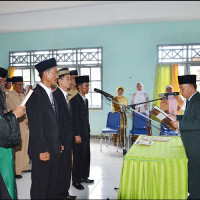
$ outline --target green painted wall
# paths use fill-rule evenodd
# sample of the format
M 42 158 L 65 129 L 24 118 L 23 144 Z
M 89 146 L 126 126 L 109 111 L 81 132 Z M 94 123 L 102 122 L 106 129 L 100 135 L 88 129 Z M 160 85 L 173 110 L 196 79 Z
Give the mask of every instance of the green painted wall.
M 162 44 L 200 43 L 200 21 L 191 21 L 189 22 L 156 23 L 121 25 L 92 27 L 81 28 L 63 29 L 47 31 L 26 32 L 20 33 L 0 34 L 0 66 L 7 68 L 9 64 L 9 51 L 37 50 L 67 48 L 90 47 L 103 47 L 103 90 L 114 95 L 117 93 L 115 91 L 118 86 L 124 86 L 125 90 L 124 96 L 126 96 L 130 102 L 132 93 L 136 91 L 136 82 L 143 82 L 145 90 L 149 95 L 151 100 L 153 98 L 154 78 L 155 70 L 157 59 L 157 45 Z M 99 134 L 106 125 L 106 117 L 111 108 L 110 103 L 104 97 L 103 102 L 103 111 L 90 111 L 90 119 L 92 134 Z M 128 123 L 128 130 L 131 130 L 131 121 L 129 118 Z M 157 129 L 153 128 L 153 134 L 156 135 L 159 133 Z

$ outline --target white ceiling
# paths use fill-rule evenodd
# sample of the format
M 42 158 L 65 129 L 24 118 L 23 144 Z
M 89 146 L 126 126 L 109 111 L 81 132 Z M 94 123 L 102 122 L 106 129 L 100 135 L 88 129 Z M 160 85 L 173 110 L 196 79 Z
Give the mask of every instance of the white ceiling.
M 200 6 L 200 1 L 0 1 L 0 33 L 22 32 L 27 31 L 47 30 L 65 28 L 81 27 L 92 26 L 113 25 L 121 24 L 140 23 L 163 22 L 181 21 L 200 20 L 200 14 L 199 10 Z

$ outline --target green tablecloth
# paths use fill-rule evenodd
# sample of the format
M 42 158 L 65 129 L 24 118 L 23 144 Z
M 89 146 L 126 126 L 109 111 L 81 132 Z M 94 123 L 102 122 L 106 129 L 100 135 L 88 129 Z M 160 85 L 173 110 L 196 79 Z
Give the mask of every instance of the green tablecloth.
M 133 145 L 124 158 L 121 174 L 119 190 L 118 199 L 187 199 L 188 193 L 188 173 L 187 166 L 188 160 L 180 137 L 169 137 L 169 142 L 158 142 L 154 141 L 152 145 L 148 146 Z M 141 136 L 137 139 L 139 139 L 143 136 Z

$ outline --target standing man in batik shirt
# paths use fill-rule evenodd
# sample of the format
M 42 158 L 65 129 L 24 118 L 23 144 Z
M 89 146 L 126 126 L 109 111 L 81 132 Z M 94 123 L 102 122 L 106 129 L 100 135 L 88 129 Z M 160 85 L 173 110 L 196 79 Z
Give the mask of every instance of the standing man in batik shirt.
M 16 147 L 15 148 L 15 177 L 18 178 L 22 178 L 22 171 L 25 172 L 30 172 L 29 168 L 28 170 L 29 164 L 29 157 L 27 151 L 28 151 L 29 133 L 28 124 L 28 120 L 27 115 L 24 114 L 23 116 L 19 118 L 19 122 L 21 137 L 21 145 Z M 12 77 L 13 90 L 8 94 L 7 99 L 7 103 L 8 109 L 9 111 L 16 107 L 20 105 L 24 98 L 25 97 L 23 93 L 23 87 L 24 85 L 22 76 L 14 76 L 16 77 Z

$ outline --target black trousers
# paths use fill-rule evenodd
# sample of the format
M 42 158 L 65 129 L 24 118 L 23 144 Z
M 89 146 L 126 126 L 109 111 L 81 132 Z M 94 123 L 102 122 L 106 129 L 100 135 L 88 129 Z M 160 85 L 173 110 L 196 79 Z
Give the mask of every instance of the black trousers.
M 79 183 L 81 182 L 81 178 L 83 178 L 85 179 L 89 177 L 90 167 L 90 139 L 86 139 L 88 140 L 82 140 L 82 143 L 78 144 L 75 143 L 73 149 L 73 162 L 72 177 L 72 181 L 75 182 Z
M 69 193 L 68 191 L 70 187 L 71 177 L 71 170 L 72 158 L 71 149 L 69 150 L 64 150 L 61 155 L 60 158 L 58 170 L 57 180 L 56 189 L 56 199 L 64 199 L 67 195 L 68 197 Z
M 0 172 L 0 199 L 12 199 L 8 191 L 2 176 Z
M 50 160 L 48 161 L 42 161 L 39 159 L 39 155 L 35 156 L 31 156 L 32 164 L 32 170 L 31 177 L 32 181 L 30 195 L 31 195 L 31 199 L 55 199 L 56 182 L 57 178 L 58 167 L 59 165 L 60 154 L 56 155 L 50 155 Z
M 200 157 L 188 157 L 188 191 L 190 194 L 188 198 L 189 199 L 200 199 Z

